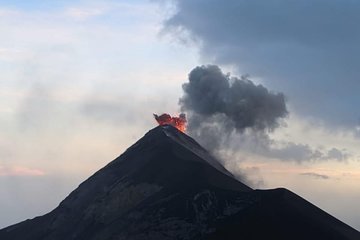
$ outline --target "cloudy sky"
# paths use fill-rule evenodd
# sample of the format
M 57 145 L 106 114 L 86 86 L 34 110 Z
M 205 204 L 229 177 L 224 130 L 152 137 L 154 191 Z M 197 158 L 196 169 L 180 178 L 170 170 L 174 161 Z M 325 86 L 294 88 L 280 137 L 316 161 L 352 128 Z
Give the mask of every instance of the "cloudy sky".
M 279 0 L 253 1 L 186 0 L 176 1 L 127 1 L 67 0 L 46 2 L 38 0 L 18 1 L 3 0 L 0 4 L 0 228 L 47 212 L 52 209 L 81 182 L 117 156 L 155 125 L 151 113 L 180 112 L 179 98 L 183 96 L 182 85 L 188 81 L 188 75 L 195 67 L 209 64 L 218 65 L 225 77 L 228 72 L 233 82 L 245 77 L 256 86 L 262 85 L 271 94 L 283 94 L 286 101 L 287 114 L 273 131 L 232 131 L 223 138 L 218 153 L 227 168 L 255 188 L 286 187 L 359 230 L 360 226 L 359 188 L 360 174 L 360 96 L 360 65 L 360 31 L 358 27 L 360 4 L 355 1 L 325 0 L 283 1 Z M 205 145 L 209 145 L 199 133 L 193 130 L 190 134 Z

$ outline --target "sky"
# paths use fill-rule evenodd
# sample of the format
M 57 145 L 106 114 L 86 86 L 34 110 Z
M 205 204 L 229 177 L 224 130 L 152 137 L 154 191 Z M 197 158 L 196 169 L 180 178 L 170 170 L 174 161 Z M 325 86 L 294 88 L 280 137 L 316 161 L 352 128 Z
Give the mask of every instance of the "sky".
M 249 131 L 228 134 L 222 146 L 221 160 L 226 167 L 237 176 L 244 175 L 247 183 L 256 188 L 286 187 L 360 231 L 359 183 L 360 179 L 360 110 L 359 52 L 360 32 L 358 27 L 360 3 L 354 1 L 326 0 L 283 1 L 279 0 L 255 1 L 230 0 L 225 2 L 217 0 L 147 1 L 143 0 L 129 1 L 39 1 L 12 1 L 2 0 L 0 7 L 0 228 L 50 211 L 83 181 L 120 154 L 156 125 L 151 113 L 168 112 L 175 115 L 180 112 L 179 100 L 184 94 L 182 86 L 188 81 L 188 75 L 195 67 L 209 64 L 218 65 L 222 72 L 240 80 L 243 75 L 255 84 L 265 86 L 271 93 L 284 93 L 288 114 L 273 131 L 260 133 Z

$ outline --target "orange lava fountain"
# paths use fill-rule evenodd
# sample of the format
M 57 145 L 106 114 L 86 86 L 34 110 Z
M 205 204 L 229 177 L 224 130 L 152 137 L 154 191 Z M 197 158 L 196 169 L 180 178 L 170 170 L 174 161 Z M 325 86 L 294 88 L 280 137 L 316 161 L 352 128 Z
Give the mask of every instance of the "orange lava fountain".
M 158 123 L 160 125 L 171 125 L 175 127 L 182 132 L 185 132 L 186 130 L 186 124 L 187 120 L 186 119 L 186 115 L 183 113 L 179 114 L 179 117 L 173 117 L 170 115 L 166 113 L 163 114 L 159 116 L 157 114 L 153 114 L 155 119 Z

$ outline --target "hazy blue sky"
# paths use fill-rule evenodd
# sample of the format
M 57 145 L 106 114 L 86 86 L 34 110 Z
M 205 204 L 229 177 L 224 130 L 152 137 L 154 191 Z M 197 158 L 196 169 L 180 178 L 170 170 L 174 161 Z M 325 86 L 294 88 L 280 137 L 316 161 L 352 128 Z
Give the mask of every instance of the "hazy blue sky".
M 355 228 L 360 229 L 360 189 L 358 184 L 360 180 L 360 117 L 359 44 L 360 32 L 358 27 L 360 4 L 355 1 L 274 1 L 189 1 L 43 1 L 30 0 L 26 1 L 0 1 L 0 228 L 47 212 L 52 209 L 82 181 L 117 156 L 155 125 L 152 113 L 179 113 L 178 101 L 182 94 L 182 84 L 187 81 L 188 73 L 196 66 L 206 64 L 218 64 L 224 72 L 230 72 L 234 76 L 249 74 L 252 81 L 262 84 L 272 91 L 285 93 L 289 114 L 281 127 L 262 140 L 250 134 L 232 136 L 226 152 L 225 166 L 234 173 L 245 172 L 255 188 L 287 187 Z

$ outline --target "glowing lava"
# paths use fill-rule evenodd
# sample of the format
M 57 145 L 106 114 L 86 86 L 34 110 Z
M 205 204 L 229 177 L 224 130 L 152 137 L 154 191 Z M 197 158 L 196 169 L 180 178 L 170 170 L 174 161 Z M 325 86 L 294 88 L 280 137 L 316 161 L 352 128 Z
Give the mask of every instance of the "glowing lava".
M 186 115 L 183 113 L 179 114 L 179 117 L 173 117 L 168 114 L 165 113 L 159 116 L 157 114 L 153 114 L 156 121 L 157 121 L 159 125 L 167 125 L 165 124 L 171 125 L 175 127 L 179 130 L 183 132 L 187 131 L 186 130 L 186 124 L 187 120 L 186 119 Z

